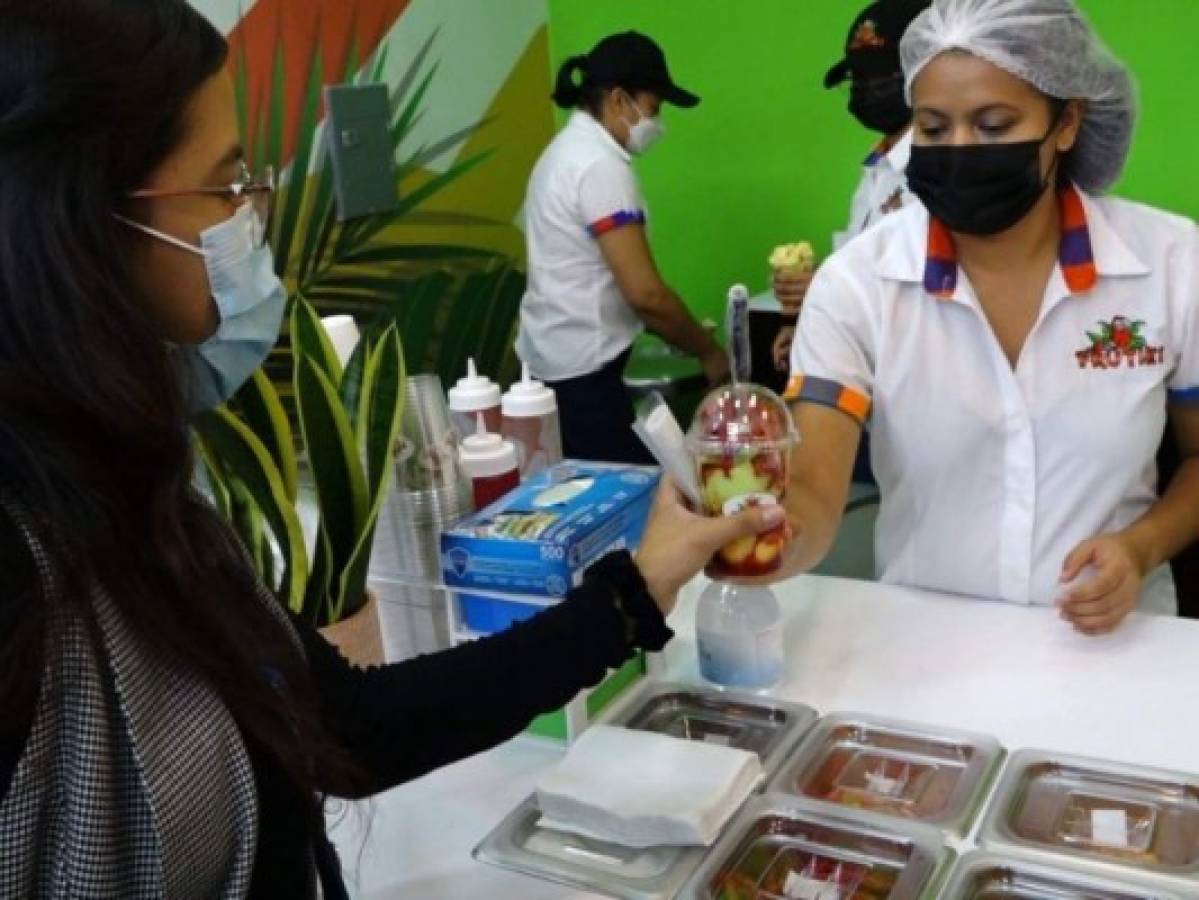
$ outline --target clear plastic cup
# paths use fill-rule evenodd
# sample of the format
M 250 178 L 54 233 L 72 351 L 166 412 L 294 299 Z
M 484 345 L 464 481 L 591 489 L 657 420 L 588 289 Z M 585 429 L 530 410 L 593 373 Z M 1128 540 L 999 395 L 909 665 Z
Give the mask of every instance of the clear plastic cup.
M 792 417 L 784 402 L 771 390 L 755 384 L 735 384 L 715 389 L 700 403 L 686 440 L 698 476 L 703 512 L 711 517 L 733 515 L 752 506 L 782 505 L 786 499 L 791 454 L 800 439 Z M 708 565 L 707 573 L 710 578 L 766 576 L 779 570 L 788 536 L 786 524 L 766 533 L 743 538 L 721 549 Z

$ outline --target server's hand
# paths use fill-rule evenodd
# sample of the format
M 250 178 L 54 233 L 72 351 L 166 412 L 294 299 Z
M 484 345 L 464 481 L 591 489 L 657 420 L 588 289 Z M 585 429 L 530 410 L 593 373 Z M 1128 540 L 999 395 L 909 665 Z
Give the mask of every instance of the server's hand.
M 1063 585 L 1068 585 L 1064 595 L 1058 602 L 1062 618 L 1083 634 L 1100 635 L 1114 631 L 1136 607 L 1140 599 L 1144 573 L 1133 545 L 1119 534 L 1105 534 L 1083 542 L 1068 556 L 1064 564 L 1061 579 Z
M 689 510 L 678 488 L 664 475 L 636 561 L 650 592 L 665 616 L 674 609 L 678 591 L 701 571 L 721 548 L 739 539 L 766 532 L 778 527 L 785 520 L 785 511 L 780 505 L 748 509 L 734 516 L 709 518 Z

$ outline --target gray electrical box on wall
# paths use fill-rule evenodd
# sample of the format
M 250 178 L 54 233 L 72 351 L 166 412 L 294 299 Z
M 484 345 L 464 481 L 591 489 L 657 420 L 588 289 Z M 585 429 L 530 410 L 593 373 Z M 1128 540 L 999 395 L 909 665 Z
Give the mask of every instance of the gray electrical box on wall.
M 326 133 L 333 171 L 339 222 L 387 212 L 397 205 L 394 155 L 390 135 L 390 102 L 387 88 L 383 83 L 358 86 L 327 86 L 324 91 L 327 114 Z

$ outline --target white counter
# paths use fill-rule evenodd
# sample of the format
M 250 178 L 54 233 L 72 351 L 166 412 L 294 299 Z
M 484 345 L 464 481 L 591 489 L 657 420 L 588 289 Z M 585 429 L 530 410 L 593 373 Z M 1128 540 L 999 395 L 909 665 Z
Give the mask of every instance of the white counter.
M 787 617 L 788 679 L 773 693 L 811 706 L 823 713 L 842 711 L 871 713 L 994 734 L 1009 749 L 1036 747 L 1199 773 L 1199 622 L 1134 616 L 1117 635 L 1093 640 L 1076 635 L 1050 611 L 942 597 L 862 582 L 804 576 L 776 588 Z M 331 832 L 340 849 L 353 895 L 370 900 L 387 898 L 543 900 L 594 896 L 512 874 L 472 861 L 470 851 L 533 787 L 538 778 L 563 751 L 520 737 L 509 744 L 377 797 L 371 804 L 353 807 Z M 690 590 L 670 622 L 679 635 L 666 651 L 668 678 L 698 682 L 692 623 L 697 590 Z

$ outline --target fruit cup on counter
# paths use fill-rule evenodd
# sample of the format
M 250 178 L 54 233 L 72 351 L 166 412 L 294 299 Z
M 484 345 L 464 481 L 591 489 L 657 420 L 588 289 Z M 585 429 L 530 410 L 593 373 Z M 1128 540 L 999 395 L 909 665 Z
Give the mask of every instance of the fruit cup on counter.
M 704 511 L 708 516 L 732 516 L 747 508 L 785 503 L 791 454 L 799 439 L 791 414 L 781 399 L 770 390 L 754 384 L 735 384 L 712 391 L 700 405 L 688 436 L 688 446 L 693 456 L 699 478 Z M 721 549 L 706 569 L 710 578 L 764 576 L 781 569 L 783 552 L 790 536 L 787 524 L 766 533 L 741 539 Z

